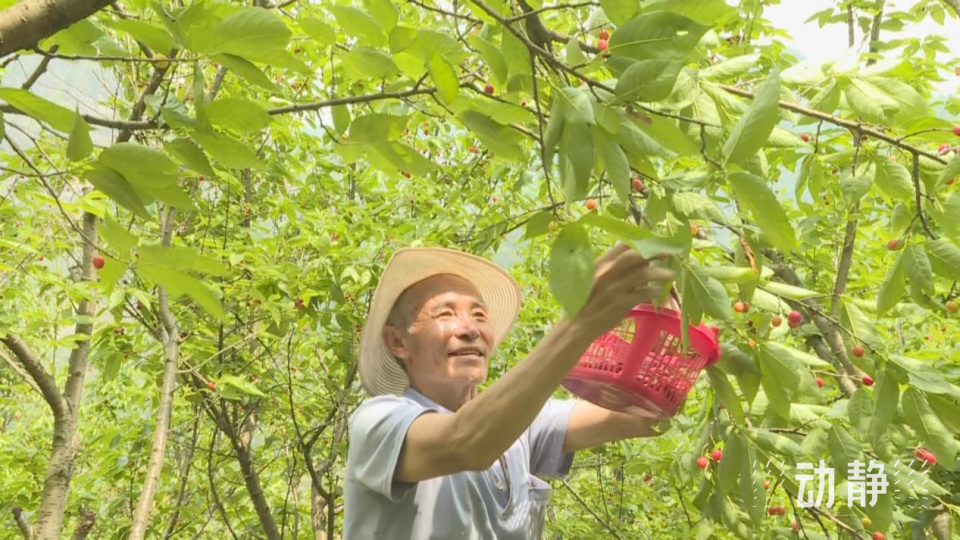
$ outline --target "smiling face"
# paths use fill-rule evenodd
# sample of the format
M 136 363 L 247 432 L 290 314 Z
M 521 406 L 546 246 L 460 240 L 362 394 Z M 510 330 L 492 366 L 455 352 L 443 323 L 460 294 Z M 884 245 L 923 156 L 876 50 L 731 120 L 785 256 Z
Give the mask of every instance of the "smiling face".
M 383 331 L 383 338 L 389 349 L 405 366 L 413 387 L 422 393 L 429 388 L 433 393 L 464 392 L 475 393 L 477 387 L 486 379 L 489 356 L 494 345 L 493 327 L 486 308 L 476 289 L 464 279 L 451 275 L 439 275 L 421 281 L 411 287 L 399 298 Z

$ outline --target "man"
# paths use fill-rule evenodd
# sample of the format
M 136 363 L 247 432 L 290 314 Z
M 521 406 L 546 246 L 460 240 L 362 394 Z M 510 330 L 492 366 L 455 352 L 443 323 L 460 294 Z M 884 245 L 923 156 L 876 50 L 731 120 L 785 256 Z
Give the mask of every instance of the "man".
M 549 399 L 592 341 L 618 324 L 635 305 L 658 298 L 673 279 L 671 270 L 653 265 L 632 249 L 619 245 L 600 258 L 588 302 L 574 317 L 562 319 L 528 356 L 481 393 L 477 390 L 487 377 L 488 359 L 517 319 L 522 298 L 518 285 L 508 273 L 489 261 L 461 252 L 435 248 L 399 250 L 389 262 L 376 291 L 360 345 L 359 372 L 364 389 L 373 397 L 361 404 L 351 418 L 345 489 L 345 539 L 524 539 L 541 537 L 550 486 L 537 476 L 565 476 L 575 452 L 620 439 L 655 435 L 653 421 L 642 414 L 615 413 L 583 401 L 562 401 Z

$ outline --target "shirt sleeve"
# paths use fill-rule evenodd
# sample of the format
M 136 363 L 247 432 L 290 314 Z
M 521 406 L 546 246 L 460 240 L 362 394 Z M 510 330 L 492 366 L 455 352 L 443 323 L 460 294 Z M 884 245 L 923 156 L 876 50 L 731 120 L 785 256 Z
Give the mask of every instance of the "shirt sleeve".
M 406 398 L 395 396 L 379 396 L 363 402 L 354 413 L 351 419 L 348 452 L 348 476 L 352 475 L 360 484 L 395 502 L 403 498 L 417 484 L 397 482 L 393 479 L 399 456 L 406 434 L 413 421 L 422 414 L 433 411 Z
M 529 429 L 530 455 L 531 459 L 530 468 L 532 474 L 545 477 L 561 477 L 567 474 L 573 462 L 574 453 L 563 453 L 563 446 L 571 413 L 576 402 L 572 400 L 563 400 L 551 399 L 546 404 Z

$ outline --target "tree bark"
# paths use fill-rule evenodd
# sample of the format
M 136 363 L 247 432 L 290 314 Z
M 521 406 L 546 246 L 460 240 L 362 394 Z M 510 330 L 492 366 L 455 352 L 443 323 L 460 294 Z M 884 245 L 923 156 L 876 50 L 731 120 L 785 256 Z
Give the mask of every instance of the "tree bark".
M 84 507 L 81 507 L 79 513 L 79 518 L 73 534 L 70 540 L 85 540 L 96 523 L 96 513 Z
M 22 508 L 18 506 L 14 506 L 11 510 L 15 521 L 25 540 L 32 540 L 33 536 L 32 528 L 22 512 Z
M 176 390 L 180 335 L 177 322 L 171 312 L 168 293 L 165 287 L 158 286 L 159 312 L 162 325 L 161 329 L 165 359 L 159 408 L 150 457 L 143 489 L 137 505 L 129 538 L 133 540 L 142 540 L 145 535 L 155 495 L 158 488 L 163 467 L 174 394 Z M 170 246 L 176 211 L 170 206 L 162 230 L 162 244 L 165 248 Z
M 33 47 L 41 40 L 89 16 L 110 4 L 112 0 L 23 0 L 0 12 L 0 58 L 22 49 Z
M 254 466 L 249 445 L 234 433 L 227 432 L 227 434 L 235 450 L 244 480 L 246 486 L 265 534 L 269 540 L 280 540 L 281 536 L 277 527 L 276 522 L 260 483 L 258 474 Z

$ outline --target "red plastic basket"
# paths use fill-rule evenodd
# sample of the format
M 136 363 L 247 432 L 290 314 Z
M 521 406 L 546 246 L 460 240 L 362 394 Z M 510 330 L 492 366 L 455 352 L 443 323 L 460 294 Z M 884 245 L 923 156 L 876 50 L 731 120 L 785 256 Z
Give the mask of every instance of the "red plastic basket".
M 704 325 L 689 328 L 689 349 L 682 350 L 680 313 L 675 310 L 642 305 L 634 308 L 626 319 L 616 328 L 604 334 L 592 343 L 563 383 L 565 388 L 579 397 L 605 408 L 618 411 L 631 406 L 639 406 L 659 418 L 667 418 L 675 415 L 684 402 L 690 389 L 703 369 L 719 360 L 718 328 Z

